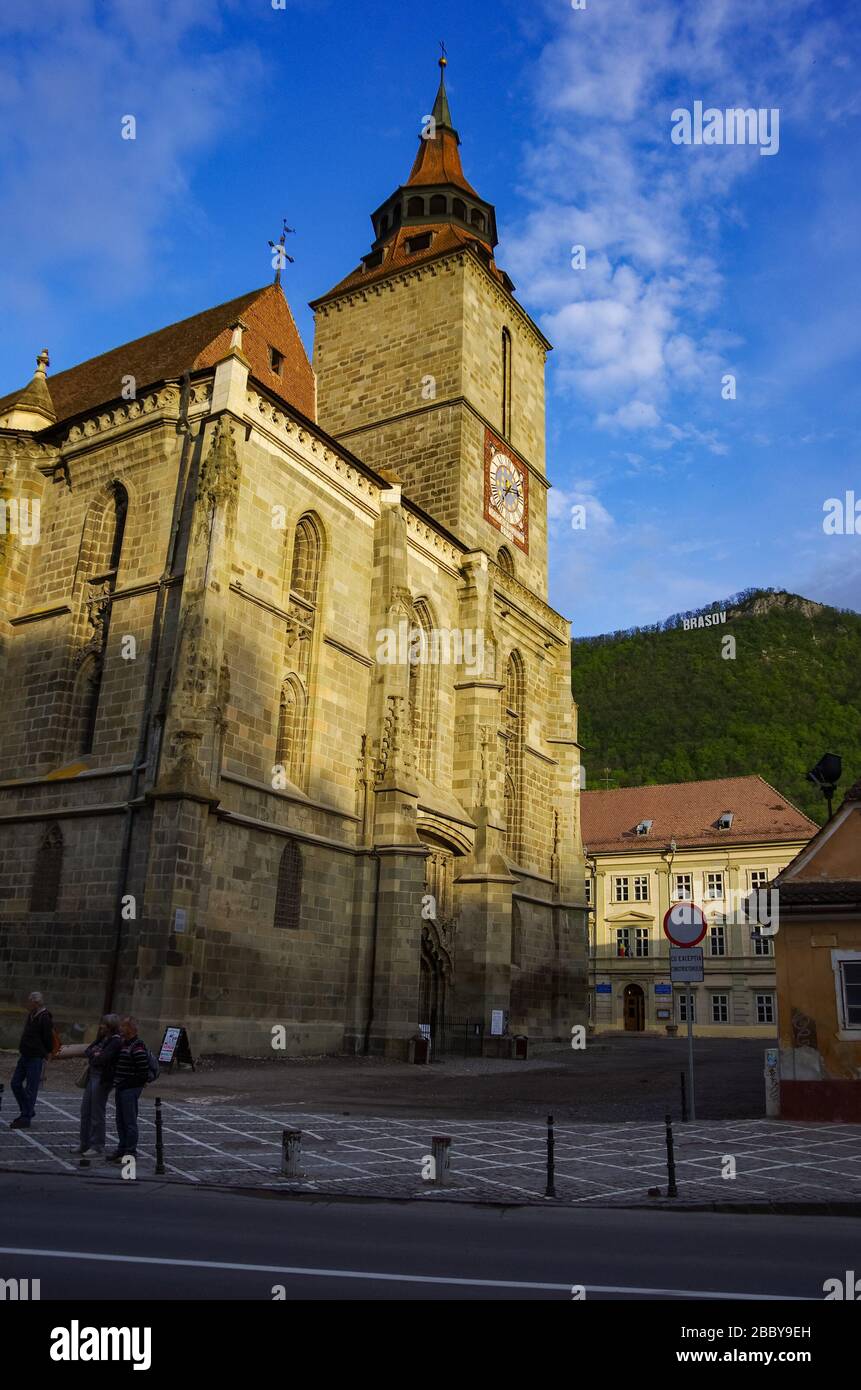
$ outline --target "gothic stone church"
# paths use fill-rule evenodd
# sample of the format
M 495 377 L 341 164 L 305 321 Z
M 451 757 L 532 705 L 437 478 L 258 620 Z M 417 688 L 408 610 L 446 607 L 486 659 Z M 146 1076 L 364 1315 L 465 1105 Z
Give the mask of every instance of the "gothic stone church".
M 3 714 L 0 777 L 0 1040 L 14 1042 L 26 993 L 42 989 L 60 1025 L 92 1024 L 106 1004 L 135 1013 L 152 1043 L 167 1024 L 184 1024 L 197 1051 L 265 1055 L 280 1024 L 290 1053 L 366 1052 L 405 1058 L 422 1024 L 439 1054 L 464 1027 L 490 1051 L 506 1048 L 495 1032 L 561 1039 L 585 1016 L 585 916 L 577 770 L 580 763 L 566 621 L 548 605 L 544 374 L 548 342 L 514 296 L 513 282 L 495 262 L 495 212 L 465 178 L 443 79 L 409 176 L 372 214 L 374 242 L 357 267 L 315 304 L 314 366 L 310 365 L 279 281 L 50 376 L 45 352 L 29 385 L 0 400 Z

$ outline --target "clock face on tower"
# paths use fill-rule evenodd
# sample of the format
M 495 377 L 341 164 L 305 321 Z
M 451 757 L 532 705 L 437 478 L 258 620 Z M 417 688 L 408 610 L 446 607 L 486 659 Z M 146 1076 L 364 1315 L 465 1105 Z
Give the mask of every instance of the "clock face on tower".
M 513 456 L 508 446 L 487 428 L 485 434 L 484 482 L 485 517 L 522 550 L 528 552 L 528 472 Z

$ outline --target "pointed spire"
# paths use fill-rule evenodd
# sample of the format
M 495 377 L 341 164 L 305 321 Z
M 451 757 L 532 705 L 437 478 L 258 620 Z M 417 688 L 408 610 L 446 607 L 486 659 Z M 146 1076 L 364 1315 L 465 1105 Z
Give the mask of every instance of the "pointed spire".
M 445 84 L 445 69 L 447 65 L 447 59 L 445 55 L 445 45 L 441 42 L 441 56 L 438 61 L 440 69 L 440 82 L 432 111 L 432 115 L 438 127 L 442 126 L 456 133 L 451 116 Z
M 5 427 L 35 430 L 55 422 L 57 417 L 46 378 L 47 368 L 50 362 L 47 348 L 38 353 L 36 370 L 32 379 L 19 395 L 2 419 L 2 423 Z

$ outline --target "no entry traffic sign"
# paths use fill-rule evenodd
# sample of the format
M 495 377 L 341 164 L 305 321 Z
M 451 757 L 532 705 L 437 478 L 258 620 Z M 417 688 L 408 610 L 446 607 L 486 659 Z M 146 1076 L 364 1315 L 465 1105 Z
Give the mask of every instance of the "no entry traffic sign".
M 675 946 L 690 947 L 697 945 L 705 936 L 707 929 L 707 922 L 702 909 L 692 902 L 682 901 L 672 905 L 664 915 L 663 924 L 664 933 Z

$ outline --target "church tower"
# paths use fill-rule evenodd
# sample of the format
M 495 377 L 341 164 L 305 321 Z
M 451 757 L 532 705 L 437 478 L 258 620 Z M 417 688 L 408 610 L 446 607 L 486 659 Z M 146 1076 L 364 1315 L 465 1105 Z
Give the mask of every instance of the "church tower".
M 431 115 L 426 117 L 410 176 L 372 214 L 374 241 L 356 269 L 312 305 L 316 316 L 314 363 L 318 385 L 318 414 L 321 425 L 370 465 L 397 475 L 406 495 L 475 550 L 485 550 L 544 600 L 547 594 L 547 571 L 544 370 L 549 343 L 514 297 L 514 284 L 495 261 L 496 211 L 465 178 L 446 90 L 443 56 L 439 87 Z

